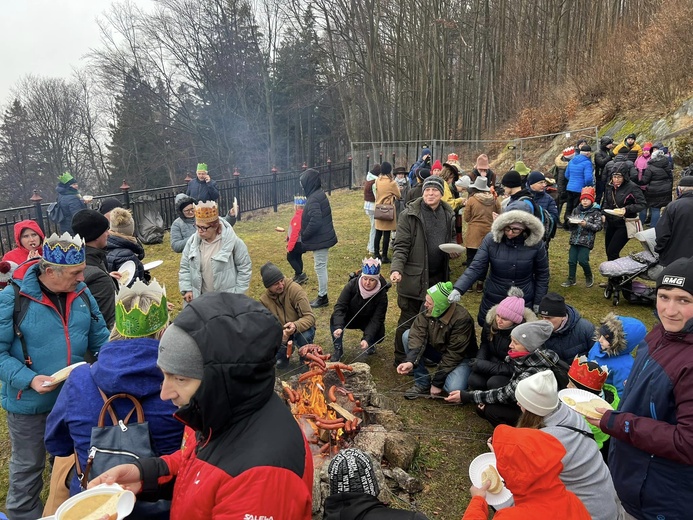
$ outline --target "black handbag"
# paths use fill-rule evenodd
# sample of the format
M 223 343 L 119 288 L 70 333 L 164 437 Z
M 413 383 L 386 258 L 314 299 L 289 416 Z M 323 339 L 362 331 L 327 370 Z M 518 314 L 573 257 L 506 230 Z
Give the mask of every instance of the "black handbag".
M 394 204 L 375 204 L 374 217 L 376 220 L 389 221 L 393 221 L 395 217 L 395 208 Z

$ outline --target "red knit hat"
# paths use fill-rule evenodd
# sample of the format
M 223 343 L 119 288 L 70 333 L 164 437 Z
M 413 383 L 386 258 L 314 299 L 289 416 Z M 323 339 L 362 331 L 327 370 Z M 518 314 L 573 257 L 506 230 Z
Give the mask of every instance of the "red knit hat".
M 595 393 L 600 393 L 608 375 L 608 371 L 606 367 L 601 367 L 595 362 L 587 360 L 586 356 L 576 357 L 571 364 L 568 374 L 569 379 L 574 383 L 576 387 Z
M 586 198 L 589 199 L 593 204 L 595 201 L 595 190 L 594 188 L 590 186 L 586 186 L 581 190 L 580 199 L 581 200 Z
M 440 160 L 436 160 L 433 164 L 431 168 L 431 171 L 436 170 L 442 170 L 442 164 Z

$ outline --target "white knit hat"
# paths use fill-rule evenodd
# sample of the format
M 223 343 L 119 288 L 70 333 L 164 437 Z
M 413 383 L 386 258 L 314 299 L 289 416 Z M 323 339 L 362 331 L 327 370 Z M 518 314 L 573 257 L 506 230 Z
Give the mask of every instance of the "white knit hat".
M 543 417 L 554 411 L 558 406 L 559 402 L 557 390 L 557 382 L 553 373 L 550 369 L 534 374 L 520 381 L 517 385 L 515 391 L 515 396 L 518 403 L 528 411 L 537 415 Z

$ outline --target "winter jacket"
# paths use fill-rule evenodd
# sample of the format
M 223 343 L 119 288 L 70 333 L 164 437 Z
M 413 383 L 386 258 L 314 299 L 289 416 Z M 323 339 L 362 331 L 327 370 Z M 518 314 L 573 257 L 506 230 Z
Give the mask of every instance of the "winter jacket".
M 386 175 L 380 175 L 374 185 L 376 204 L 391 204 L 395 205 L 396 202 L 401 196 L 399 188 L 396 182 Z M 395 231 L 397 224 L 397 214 L 392 221 L 375 220 L 375 226 L 376 230 L 387 231 Z
M 498 375 L 509 377 L 513 375 L 514 370 L 513 366 L 507 359 L 511 338 L 510 334 L 517 325 L 514 325 L 507 329 L 497 329 L 495 324 L 496 312 L 499 305 L 494 305 L 487 313 L 485 322 L 482 329 L 480 345 L 473 367 L 473 372 L 483 375 L 487 378 Z M 531 310 L 525 307 L 523 323 L 537 320 L 535 313 Z
M 109 271 L 117 271 L 126 261 L 132 261 L 135 265 L 136 271 L 130 285 L 137 279 L 144 280 L 144 267 L 141 260 L 144 259 L 145 253 L 144 249 L 140 242 L 134 237 L 128 237 L 111 231 L 109 235 L 106 250 Z
M 535 191 L 528 187 L 528 190 L 533 198 L 534 202 L 540 206 L 548 212 L 556 223 L 558 223 L 559 217 L 557 206 L 555 201 L 549 194 L 544 191 Z
M 385 288 L 387 283 L 383 275 L 379 276 L 381 291 L 367 300 L 362 297 L 359 288 L 361 277 L 360 275 L 349 280 L 341 292 L 330 319 L 330 324 L 336 328 L 344 329 L 348 322 L 349 328 L 363 330 L 362 340 L 366 340 L 370 346 L 382 338 L 388 303 L 387 293 L 390 288 Z
M 220 219 L 222 226 L 221 240 L 222 242 L 220 250 L 211 258 L 214 281 L 214 291 L 237 293 L 245 293 L 249 287 L 252 271 L 252 263 L 246 245 L 236 234 L 232 226 L 222 219 Z M 201 238 L 196 233 L 186 244 L 181 259 L 179 274 L 179 288 L 182 293 L 192 291 L 194 299 L 200 296 L 202 287 L 202 276 L 200 264 L 201 258 L 200 248 Z
M 321 188 L 320 174 L 315 169 L 308 169 L 301 175 L 300 182 L 307 198 L 302 217 L 301 230 L 302 243 L 304 251 L 312 251 L 330 248 L 337 244 L 338 240 L 334 229 L 330 204 L 324 192 Z
M 663 155 L 659 155 L 649 161 L 647 168 L 644 171 L 641 179 L 639 185 L 645 187 L 645 197 L 648 207 L 661 208 L 666 206 L 672 201 L 673 179 L 672 171 L 667 157 Z
M 477 192 L 469 197 L 465 206 L 463 215 L 465 223 L 467 221 L 467 229 L 464 239 L 467 248 L 478 249 L 483 239 L 491 229 L 493 221 L 493 213 L 500 213 L 500 202 L 489 192 Z
M 2 261 L 14 262 L 19 265 L 28 260 L 29 250 L 23 247 L 21 244 L 20 238 L 23 231 L 28 228 L 37 233 L 40 238 L 39 246 L 43 244 L 45 237 L 44 233 L 35 220 L 24 220 L 14 224 L 14 238 L 15 248 L 9 251 L 2 257 Z M 42 255 L 42 247 L 38 247 L 37 252 Z
M 73 215 L 79 211 L 88 207 L 79 196 L 79 191 L 67 185 L 61 183 L 56 187 L 57 195 L 57 202 L 61 210 L 64 217 L 58 224 L 60 234 L 67 232 L 71 235 L 73 235 L 72 224 L 71 224 Z
M 566 188 L 568 192 L 575 192 L 580 193 L 585 186 L 593 186 L 594 180 L 593 166 L 589 156 L 576 153 L 575 157 L 569 162 L 565 172 L 565 176 L 568 181 L 567 187 Z
M 162 401 L 159 395 L 163 377 L 161 371 L 157 366 L 158 340 L 146 338 L 113 341 L 105 344 L 100 351 L 98 361 L 91 366 L 85 365 L 76 368 L 65 383 L 47 420 L 45 441 L 47 451 L 55 456 L 71 456 L 76 449 L 80 463 L 80 468 L 84 469 L 87 462 L 92 428 L 97 426 L 100 412 L 104 404 L 99 388 L 109 397 L 119 393 L 128 393 L 138 399 L 144 410 L 144 418 L 149 424 L 153 451 L 158 455 L 170 454 L 180 448 L 184 426 L 172 416 L 177 407 L 169 401 Z M 124 419 L 134 406 L 129 399 L 118 399 L 113 403 L 118 419 Z M 76 474 L 71 481 L 70 490 L 71 496 L 81 491 Z M 112 426 L 107 415 L 106 425 Z M 130 422 L 136 422 L 136 416 Z
M 593 203 L 590 207 L 586 209 L 580 204 L 574 208 L 570 216 L 576 218 L 586 221 L 586 225 L 584 227 L 577 224 L 570 224 L 571 233 L 569 241 L 570 245 L 577 245 L 585 247 L 591 250 L 593 249 L 596 235 L 596 232 L 601 231 L 603 227 L 601 209 L 599 205 Z
M 303 208 L 298 208 L 295 212 L 290 222 L 289 231 L 287 235 L 287 251 L 291 252 L 295 249 L 296 244 L 301 242 L 301 225 L 303 213 Z
M 693 243 L 690 239 L 690 232 L 693 227 L 693 192 L 683 192 L 678 199 L 668 205 L 666 210 L 661 216 L 656 226 L 656 239 L 655 250 L 659 255 L 660 264 L 666 266 L 680 258 L 688 258 L 693 256 Z
M 560 480 L 560 475 L 563 469 L 562 460 L 566 455 L 566 450 L 556 438 L 542 431 L 524 428 L 515 428 L 505 425 L 500 425 L 495 429 L 492 442 L 497 461 L 496 466 L 508 489 L 512 491 L 515 505 L 497 511 L 494 515 L 495 520 L 559 519 L 566 520 L 590 520 L 590 514 L 582 503 Z M 462 520 L 488 520 L 488 506 L 484 497 L 476 496 L 471 499 Z
M 430 168 L 430 162 L 431 150 L 427 148 L 423 148 L 421 153 L 420 158 L 414 163 L 410 169 L 408 176 L 409 182 L 412 187 L 416 186 L 418 181 L 416 176 L 416 172 L 422 167 L 426 166 L 426 167 Z M 423 159 L 426 155 L 430 156 L 426 159 Z
M 636 160 L 638 156 L 642 155 L 642 147 L 638 143 L 634 142 L 632 146 L 628 146 L 624 139 L 624 141 L 614 147 L 612 151 L 615 156 L 619 154 L 627 156 L 628 160 L 632 162 Z M 624 151 L 628 153 L 624 154 Z
M 339 493 L 328 496 L 324 503 L 324 513 L 323 520 L 428 520 L 428 517 L 418 512 L 389 508 L 372 495 L 365 493 L 349 493 Z
M 208 182 L 201 181 L 196 177 L 188 183 L 186 194 L 199 202 L 212 201 L 217 201 L 219 197 L 219 190 L 216 181 L 212 180 Z
M 31 368 L 25 366 L 20 339 L 14 335 L 13 318 L 15 291 L 8 289 L 0 291 L 0 379 L 2 383 L 1 398 L 3 408 L 9 412 L 20 414 L 37 414 L 50 412 L 60 392 L 56 391 L 40 394 L 30 388 L 31 380 L 38 375 L 50 375 L 71 364 L 83 361 L 87 350 L 96 355 L 102 345 L 108 340 L 109 332 L 96 302 L 84 283 L 80 282 L 74 291 L 67 294 L 66 314 L 65 319 L 39 286 L 39 270 L 37 262 L 29 268 L 22 280 L 18 281 L 21 297 L 30 299 L 27 310 L 20 325 L 32 363 Z M 80 294 L 86 291 L 89 302 L 88 306 Z
M 405 206 L 409 205 L 412 201 L 422 197 L 423 187 L 423 183 L 419 183 L 411 188 L 407 191 L 405 198 Z
M 454 196 L 449 184 L 447 181 L 444 181 L 444 191 L 442 201 L 446 202 L 454 211 L 456 211 L 463 206 L 464 199 Z
M 595 175 L 595 179 L 602 180 L 600 181 L 605 183 L 607 180 L 604 175 L 605 171 L 606 165 L 613 160 L 614 156 L 611 150 L 610 151 L 607 147 L 600 144 L 599 149 L 594 155 Z
M 544 228 L 540 221 L 532 215 L 524 211 L 514 210 L 500 214 L 494 222 L 490 233 L 486 235 L 472 262 L 454 284 L 455 288 L 462 294 L 466 293 L 476 281 L 483 278 L 490 267 L 490 272 L 486 280 L 482 299 L 477 319 L 479 324 L 483 325 L 488 310 L 506 297 L 510 287 L 515 286 L 521 288 L 527 306 L 538 305 L 548 290 L 549 274 L 548 256 L 543 242 Z M 526 231 L 513 238 L 506 237 L 502 229 L 513 223 L 521 223 L 526 226 Z
M 564 404 L 560 402 L 556 409 L 543 419 L 545 426 L 540 430 L 556 438 L 565 448 L 566 452 L 561 461 L 563 467 L 559 477 L 568 490 L 575 494 L 582 502 L 589 512 L 593 520 L 614 520 L 618 518 L 618 500 L 609 470 L 604 461 L 594 440 L 589 436 L 591 432 L 588 424 L 583 417 Z
M 532 210 L 527 203 L 520 199 L 526 197 L 530 197 L 532 196 L 529 190 L 525 187 L 518 192 L 510 196 L 502 201 L 501 206 L 503 212 L 515 210 L 519 210 L 527 212 L 532 213 Z
M 170 232 L 170 241 L 172 250 L 177 253 L 181 253 L 182 252 L 189 237 L 196 233 L 195 218 L 193 217 L 188 218 L 178 207 L 186 200 L 192 203 L 196 202 L 191 198 L 184 194 L 178 194 L 175 199 L 176 208 L 179 216 L 171 225 Z
M 554 160 L 554 165 L 551 169 L 550 174 L 556 181 L 556 185 L 559 196 L 559 200 L 563 200 L 566 190 L 568 181 L 565 177 L 565 171 L 570 160 L 566 160 L 561 153 Z
M 493 404 L 497 403 L 510 404 L 516 403 L 515 390 L 520 381 L 538 372 L 549 369 L 557 363 L 558 359 L 558 355 L 554 352 L 542 347 L 525 356 L 514 358 L 507 356 L 505 361 L 511 365 L 513 369 L 513 373 L 510 381 L 505 387 L 482 391 L 474 391 L 470 392 L 474 402 L 478 404 Z
M 632 179 L 637 177 L 638 173 L 637 168 L 635 168 L 634 163 L 628 159 L 626 155 L 620 154 L 622 155 L 615 156 L 613 160 L 607 163 L 602 174 L 602 181 L 606 183 L 610 180 L 615 170 L 617 170 L 623 173 L 624 179 Z
M 201 385 L 187 404 L 178 409 L 174 416 L 186 425 L 182 448 L 171 455 L 139 460 L 145 490 L 173 481 L 171 520 L 275 519 L 310 520 L 312 511 L 313 461 L 306 439 L 291 412 L 274 390 L 276 353 L 281 342 L 281 328 L 275 317 L 257 302 L 243 295 L 213 292 L 203 295 L 204 305 L 199 304 L 193 312 L 179 314 L 173 322 L 190 335 L 200 349 L 204 367 Z M 159 497 L 166 498 L 166 488 L 158 487 Z
M 648 154 L 647 158 L 644 154 L 640 156 L 634 161 L 634 165 L 638 171 L 640 178 L 642 174 L 647 167 L 648 162 L 651 156 Z M 631 179 L 633 180 L 635 181 L 635 179 Z M 635 182 L 637 183 L 639 184 L 639 182 Z M 639 177 L 638 180 L 640 180 Z
M 546 342 L 544 347 L 557 353 L 562 360 L 569 364 L 573 361 L 574 357 L 586 354 L 593 345 L 595 329 L 594 325 L 586 319 L 581 317 L 580 312 L 573 306 L 566 304 L 567 315 L 567 319 L 564 325 L 559 329 L 554 331 L 551 336 Z
M 277 295 L 267 290 L 259 297 L 260 302 L 279 320 L 280 324 L 284 325 L 289 322 L 295 322 L 297 333 L 302 333 L 315 326 L 315 317 L 306 293 L 300 285 L 289 278 L 284 277 L 284 290 L 281 294 Z
M 689 320 L 682 331 L 677 333 L 666 332 L 661 324 L 657 324 L 638 347 L 637 356 L 622 396 L 618 411 L 606 411 L 599 423 L 600 429 L 611 435 L 609 465 L 618 495 L 626 511 L 637 519 L 665 518 L 670 519 L 690 519 L 690 508 L 693 501 L 693 427 L 693 355 L 693 320 Z
M 433 318 L 430 310 L 416 316 L 409 331 L 408 351 L 406 361 L 412 362 L 415 367 L 423 361 L 424 352 L 428 346 L 442 354 L 442 358 L 431 380 L 431 384 L 439 388 L 443 388 L 448 374 L 456 368 L 466 359 L 470 359 L 476 356 L 478 347 L 475 332 L 474 323 L 468 311 L 460 305 L 452 304 L 447 311 L 437 318 Z
M 644 196 L 638 186 L 629 179 L 624 176 L 623 182 L 621 186 L 617 188 L 610 183 L 605 189 L 602 205 L 602 209 L 608 209 L 625 208 L 626 212 L 624 217 L 604 213 L 606 220 L 606 226 L 625 227 L 625 218 L 633 218 L 638 217 L 640 211 L 646 208 L 646 204 Z
M 623 394 L 625 384 L 634 362 L 633 353 L 634 349 L 640 344 L 647 334 L 646 325 L 636 318 L 621 316 L 612 317 L 607 315 L 605 322 L 614 333 L 614 337 L 606 350 L 601 349 L 601 344 L 597 340 L 587 355 L 588 359 L 608 368 L 606 383 L 613 385 L 616 389 L 619 395 Z M 615 325 L 614 320 L 620 322 Z
M 108 268 L 107 256 L 105 250 L 98 249 L 90 246 L 86 246 L 86 266 L 84 272 L 84 282 L 95 299 L 102 314 L 109 330 L 113 327 L 115 320 L 115 298 L 118 288 L 116 280 L 110 276 Z
M 393 249 L 391 272 L 399 272 L 403 278 L 397 286 L 398 294 L 411 299 L 425 300 L 426 291 L 429 287 L 428 240 L 422 211 L 431 211 L 429 207 L 425 205 L 421 197 L 409 203 L 398 219 L 397 233 Z M 441 201 L 440 226 L 445 229 L 444 240 L 440 243 L 449 243 L 454 242 L 455 234 L 454 224 L 455 220 L 454 213 L 448 205 Z M 443 267 L 444 273 L 443 279 L 449 280 L 449 257 L 445 254 Z

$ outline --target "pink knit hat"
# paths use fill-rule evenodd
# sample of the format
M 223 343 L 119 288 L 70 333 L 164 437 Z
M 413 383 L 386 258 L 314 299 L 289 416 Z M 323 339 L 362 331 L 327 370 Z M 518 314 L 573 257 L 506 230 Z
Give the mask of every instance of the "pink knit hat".
M 509 320 L 516 324 L 522 323 L 524 316 L 525 302 L 523 297 L 524 293 L 520 288 L 512 286 L 508 292 L 508 296 L 499 303 L 496 310 L 496 314 L 502 318 Z

